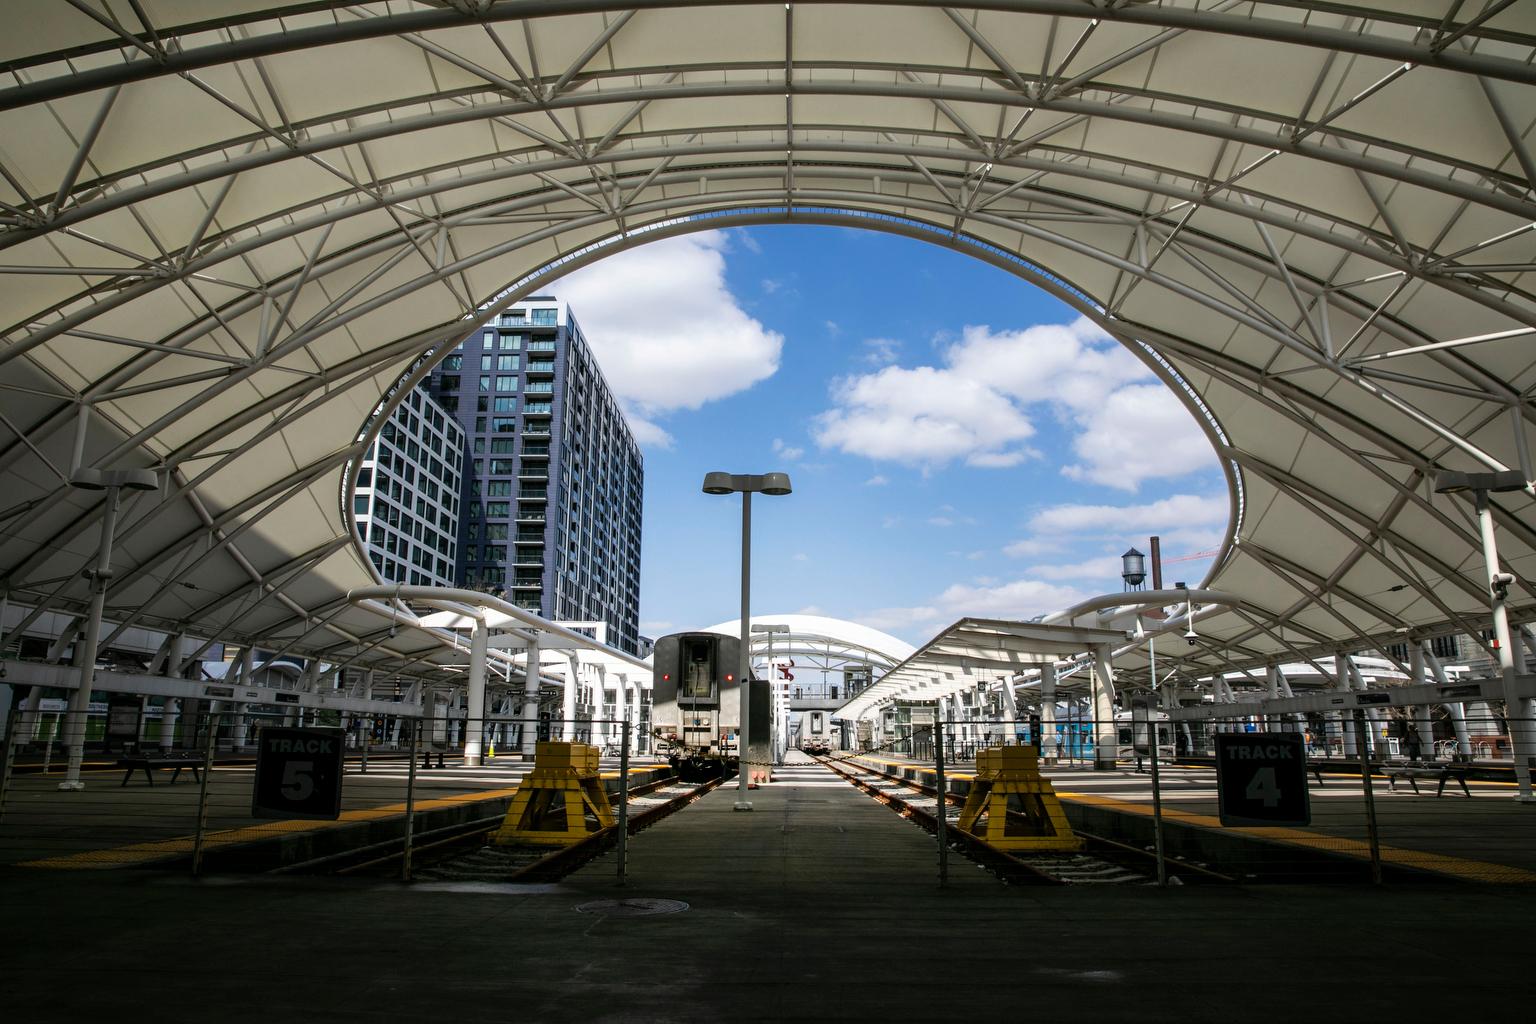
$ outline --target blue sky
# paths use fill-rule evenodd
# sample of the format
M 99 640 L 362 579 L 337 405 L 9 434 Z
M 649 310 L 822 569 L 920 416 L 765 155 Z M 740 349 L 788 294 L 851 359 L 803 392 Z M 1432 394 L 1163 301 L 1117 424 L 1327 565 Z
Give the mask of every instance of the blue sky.
M 740 498 L 704 496 L 699 486 L 706 471 L 791 473 L 795 494 L 753 500 L 753 614 L 802 612 L 854 619 L 918 644 L 961 615 L 1027 618 L 1118 587 L 1119 553 L 1158 532 L 1167 559 L 1214 550 L 1226 525 L 1227 496 L 1214 454 L 1186 411 L 1134 357 L 1056 299 L 1005 272 L 949 250 L 897 236 L 845 228 L 777 226 L 706 233 L 657 242 L 596 264 L 547 289 L 570 303 L 646 451 L 641 628 L 651 636 L 737 617 Z M 1210 559 L 1169 563 L 1168 579 L 1200 580 Z

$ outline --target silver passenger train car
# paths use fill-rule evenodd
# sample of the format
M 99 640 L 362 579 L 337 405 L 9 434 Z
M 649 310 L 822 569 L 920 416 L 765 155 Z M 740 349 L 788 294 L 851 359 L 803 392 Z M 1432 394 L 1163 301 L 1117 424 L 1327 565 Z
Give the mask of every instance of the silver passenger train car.
M 666 755 L 680 776 L 691 781 L 720 776 L 734 769 L 738 753 L 740 690 L 738 679 L 740 647 L 738 638 L 716 633 L 697 632 L 672 634 L 657 639 L 654 646 L 652 730 L 658 752 Z

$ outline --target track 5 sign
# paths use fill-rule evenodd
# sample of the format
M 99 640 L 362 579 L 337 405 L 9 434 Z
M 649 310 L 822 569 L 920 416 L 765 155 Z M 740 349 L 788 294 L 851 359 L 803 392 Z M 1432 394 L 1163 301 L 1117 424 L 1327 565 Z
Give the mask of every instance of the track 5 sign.
M 1216 764 L 1220 822 L 1225 826 L 1261 826 L 1306 825 L 1310 823 L 1310 807 L 1303 736 L 1296 732 L 1216 734 Z
M 256 772 L 252 803 L 252 815 L 259 817 L 337 819 L 340 813 L 343 766 L 343 731 L 338 729 L 263 728 L 258 735 Z

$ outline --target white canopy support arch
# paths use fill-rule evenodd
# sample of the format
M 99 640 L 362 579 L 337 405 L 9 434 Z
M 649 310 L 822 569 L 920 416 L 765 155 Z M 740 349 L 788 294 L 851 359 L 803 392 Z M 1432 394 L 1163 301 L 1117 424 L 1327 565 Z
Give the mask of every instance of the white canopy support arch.
M 1453 630 L 1480 635 L 1489 602 L 1470 496 L 1433 493 L 1438 470 L 1515 470 L 1532 480 L 1536 241 L 1531 124 L 1536 115 L 1536 11 L 1532 5 L 1261 0 L 1105 5 L 1076 0 L 1008 0 L 957 7 L 935 3 L 419 2 L 144 0 L 132 5 L 17 0 L 0 66 L 0 590 L 33 615 L 82 616 L 103 502 L 68 483 L 76 468 L 151 468 L 161 490 L 125 501 L 114 547 L 108 623 L 206 637 L 386 672 L 432 672 L 463 654 L 351 605 L 346 593 L 378 582 L 350 532 L 350 475 L 382 413 L 475 323 L 569 269 L 654 238 L 715 227 L 775 223 L 854 225 L 924 239 L 1005 268 L 1075 305 L 1139 355 L 1194 411 L 1223 462 L 1233 497 L 1228 538 L 1204 586 L 1239 595 L 1242 606 L 1203 621 L 1200 660 L 1211 671 L 1310 658 Z M 1536 521 L 1530 489 L 1491 496 L 1516 622 L 1536 620 Z

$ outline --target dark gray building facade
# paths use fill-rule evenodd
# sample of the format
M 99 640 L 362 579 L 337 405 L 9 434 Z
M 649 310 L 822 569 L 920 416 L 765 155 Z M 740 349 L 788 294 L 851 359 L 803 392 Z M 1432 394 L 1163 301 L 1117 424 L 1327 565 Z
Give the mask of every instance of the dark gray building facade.
M 643 466 L 640 450 L 578 324 L 554 297 L 536 296 L 520 301 L 469 337 L 433 371 L 429 387 L 433 395 L 464 426 L 467 447 L 456 568 L 460 586 L 502 591 L 515 603 L 556 620 L 607 623 L 607 643 L 632 653 L 638 649 L 638 602 Z

